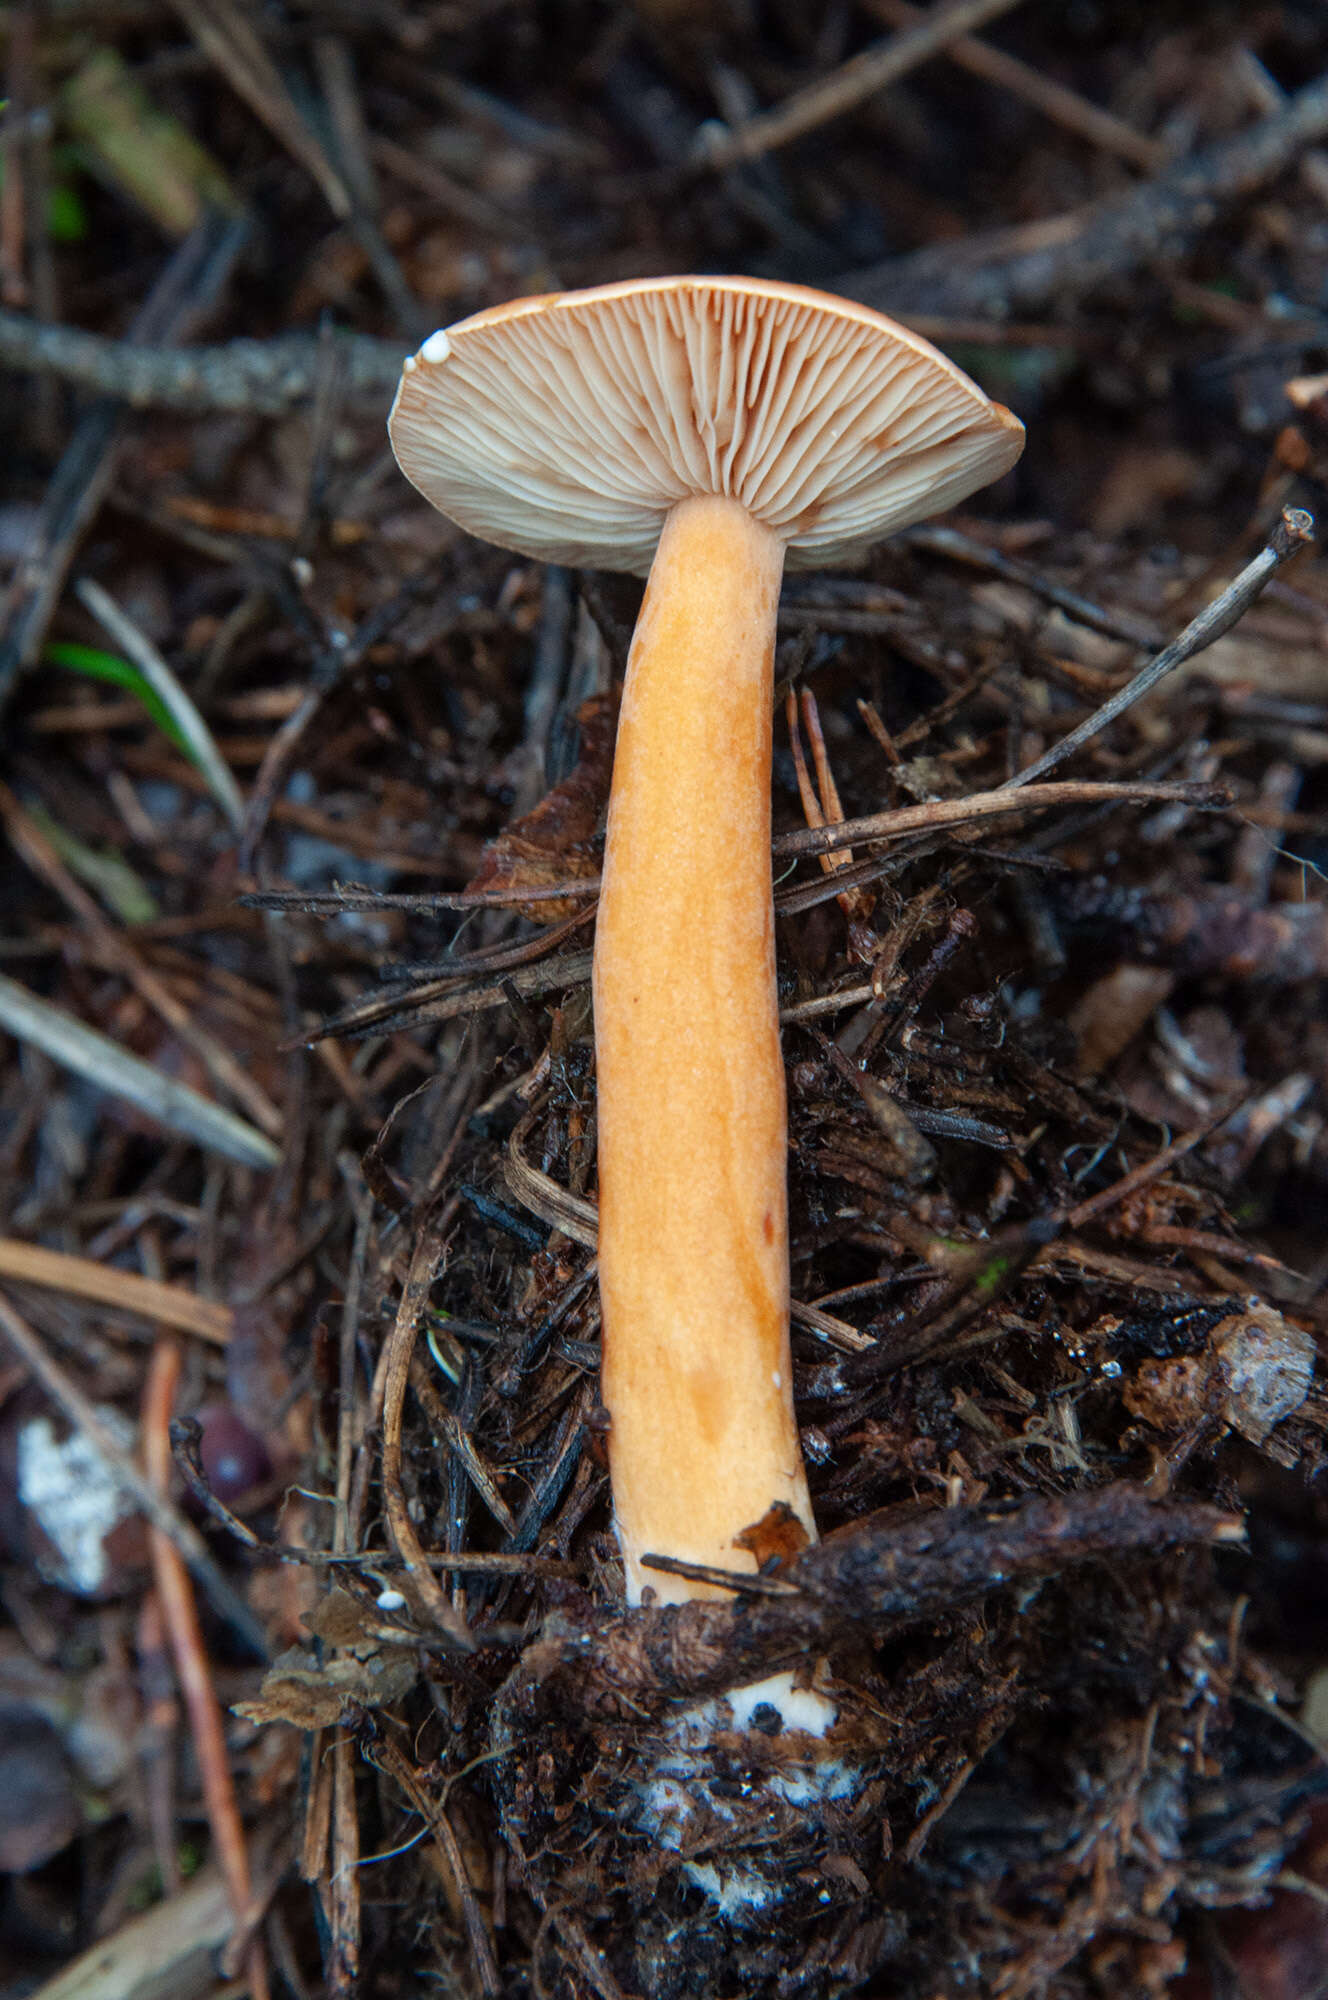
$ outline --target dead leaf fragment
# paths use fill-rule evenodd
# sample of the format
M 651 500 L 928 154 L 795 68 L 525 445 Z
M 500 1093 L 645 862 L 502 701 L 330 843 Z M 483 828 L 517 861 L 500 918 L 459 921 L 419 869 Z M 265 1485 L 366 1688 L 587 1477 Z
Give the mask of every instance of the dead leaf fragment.
M 379 1708 L 405 1697 L 417 1680 L 417 1667 L 412 1654 L 375 1652 L 363 1659 L 352 1653 L 339 1654 L 328 1663 L 318 1664 L 312 1655 L 293 1649 L 280 1657 L 264 1678 L 258 1698 L 235 1705 L 233 1712 L 256 1724 L 285 1722 L 306 1731 L 334 1726 L 350 1707 Z
M 802 1522 L 786 1502 L 775 1502 L 759 1521 L 744 1529 L 733 1538 L 735 1544 L 751 1554 L 759 1570 L 763 1570 L 771 1562 L 783 1563 L 791 1560 L 809 1545 L 809 1537 Z
M 581 744 L 579 759 L 569 776 L 551 788 L 531 811 L 507 827 L 486 846 L 479 869 L 467 886 L 469 890 L 539 888 L 597 877 L 600 864 L 597 833 L 608 799 L 617 716 L 617 698 L 599 694 L 582 703 L 576 714 Z M 561 899 L 518 906 L 522 915 L 544 926 L 563 922 L 587 907 L 584 900 Z

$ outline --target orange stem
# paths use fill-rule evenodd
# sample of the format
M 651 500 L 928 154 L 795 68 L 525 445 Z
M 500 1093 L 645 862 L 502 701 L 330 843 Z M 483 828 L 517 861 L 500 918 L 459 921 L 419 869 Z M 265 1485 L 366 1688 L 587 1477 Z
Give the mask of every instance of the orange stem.
M 754 1567 L 733 1538 L 782 1501 L 813 1531 L 792 1403 L 789 1347 L 785 1088 L 778 1029 L 769 840 L 774 634 L 784 545 L 732 499 L 706 496 L 679 502 L 665 523 L 631 650 L 619 728 L 597 930 L 594 983 L 599 1112 L 599 1243 L 606 1400 L 615 1513 L 632 1602 L 648 1584 L 664 1600 L 705 1593 L 706 1588 L 642 1568 L 646 1551 L 729 1568 Z

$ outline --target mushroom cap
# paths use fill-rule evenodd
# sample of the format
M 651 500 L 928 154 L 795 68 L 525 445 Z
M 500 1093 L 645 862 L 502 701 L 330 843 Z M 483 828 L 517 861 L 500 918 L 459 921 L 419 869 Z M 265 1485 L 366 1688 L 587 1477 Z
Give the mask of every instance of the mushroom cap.
M 853 562 L 882 537 L 952 505 L 1013 466 L 1023 446 L 1023 426 L 926 341 L 865 306 L 802 287 L 741 278 L 677 277 L 527 298 L 487 310 L 431 336 L 405 366 L 388 429 L 406 477 L 443 513 L 480 538 L 540 560 L 645 574 L 668 511 L 681 499 L 704 494 L 731 495 L 785 542 L 788 563 L 805 568 Z

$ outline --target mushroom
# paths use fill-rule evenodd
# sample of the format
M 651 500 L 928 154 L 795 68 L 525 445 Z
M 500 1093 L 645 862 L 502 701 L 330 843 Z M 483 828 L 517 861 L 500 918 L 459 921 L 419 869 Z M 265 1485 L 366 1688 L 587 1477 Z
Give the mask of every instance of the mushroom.
M 708 1595 L 710 1587 L 645 1567 L 650 1552 L 735 1572 L 757 1563 L 736 1538 L 780 1504 L 815 1536 L 793 1407 L 789 1342 L 785 1092 L 777 1012 L 770 843 L 774 639 L 782 569 L 851 563 L 885 535 L 954 504 L 1016 462 L 1023 426 L 925 341 L 877 312 L 795 285 L 684 276 L 518 300 L 433 334 L 406 364 L 389 427 L 401 469 L 430 502 L 468 531 L 533 559 L 649 575 L 628 661 L 613 775 L 594 957 L 603 1369 L 614 1508 L 630 1603 Z

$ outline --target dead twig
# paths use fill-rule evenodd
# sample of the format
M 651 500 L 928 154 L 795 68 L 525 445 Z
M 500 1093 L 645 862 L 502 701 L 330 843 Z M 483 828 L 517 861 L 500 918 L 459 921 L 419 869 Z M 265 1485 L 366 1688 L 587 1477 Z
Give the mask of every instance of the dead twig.
M 260 1129 L 273 1138 L 283 1132 L 285 1120 L 266 1094 L 225 1047 L 199 1025 L 190 1009 L 178 1000 L 107 918 L 70 872 L 39 825 L 6 785 L 0 784 L 0 814 L 12 844 L 31 869 L 52 888 L 78 920 L 103 963 L 131 984 L 144 1002 L 156 1012 L 173 1034 L 199 1058 L 214 1083 L 237 1101 Z
M 239 788 L 209 729 L 192 700 L 151 641 L 95 581 L 85 578 L 76 585 L 78 597 L 114 642 L 138 667 L 172 718 L 234 833 L 239 834 L 244 819 L 244 803 Z
M 759 157 L 850 111 L 945 48 L 955 39 L 1011 10 L 1020 0 L 950 0 L 933 8 L 923 21 L 867 48 L 818 81 L 793 94 L 780 105 L 729 130 L 717 124 L 703 128 L 694 167 L 718 172 Z
M 1167 784 L 1060 781 L 1016 793 L 1008 786 L 964 798 L 935 800 L 818 828 L 810 828 L 781 835 L 772 843 L 773 853 L 780 858 L 821 854 L 851 844 L 894 839 L 905 834 L 936 831 L 1001 816 L 1026 804 L 1045 809 L 1061 806 L 1158 800 L 1181 801 L 1197 807 L 1214 807 L 1230 803 L 1230 794 L 1218 787 L 1193 784 Z
M 509 1715 L 538 1713 L 553 1702 L 591 1711 L 613 1696 L 654 1712 L 728 1689 L 867 1632 L 877 1636 L 943 1614 L 996 1588 L 1085 1561 L 1149 1553 L 1188 1544 L 1238 1542 L 1244 1537 L 1240 1517 L 1194 1502 L 1157 1501 L 1141 1486 L 1119 1481 L 1096 1490 L 1055 1499 L 1030 1498 L 1007 1508 L 957 1505 L 897 1524 L 868 1520 L 808 1549 L 778 1574 L 798 1595 L 757 1596 L 744 1588 L 736 1606 L 704 1600 L 631 1612 L 568 1639 L 554 1637 L 531 1649 L 509 1681 L 501 1706 Z
M 406 1579 L 417 1600 L 417 1614 L 424 1625 L 433 1625 L 463 1651 L 472 1651 L 476 1642 L 433 1576 L 409 1515 L 401 1474 L 401 1433 L 405 1395 L 419 1322 L 444 1255 L 443 1233 L 455 1203 L 455 1198 L 421 1226 L 385 1354 L 382 1395 L 383 1438 L 381 1472 L 387 1525 L 393 1545 L 406 1566 Z
M 1017 228 L 986 232 L 959 243 L 950 242 L 841 276 L 835 289 L 896 316 L 925 313 L 993 321 L 1035 316 L 1054 307 L 1062 315 L 1107 282 L 1132 273 L 1157 257 L 1176 259 L 1233 204 L 1258 190 L 1328 135 L 1328 78 L 1327 74 L 1301 89 L 1289 102 L 1238 136 L 1192 154 L 1131 191 Z
M 300 334 L 198 347 L 133 343 L 63 325 L 39 321 L 12 311 L 0 311 L 0 365 L 12 370 L 51 374 L 137 409 L 168 408 L 194 416 L 219 411 L 276 415 L 312 400 L 319 371 L 320 337 Z M 400 375 L 407 343 L 338 331 L 330 336 L 343 352 L 343 385 L 349 401 L 387 409 Z
M 1266 546 L 1240 573 L 1163 651 L 1083 722 L 1030 765 L 997 788 L 1003 793 L 1025 787 L 1071 755 L 1160 683 L 1175 668 L 1207 649 L 1240 619 L 1284 563 L 1313 543 L 1314 518 L 1303 509 L 1285 509 Z
M 252 1887 L 247 1847 L 229 1762 L 220 1706 L 214 1691 L 189 1573 L 173 1541 L 154 1526 L 149 1531 L 155 1583 L 190 1724 L 195 1756 L 217 1859 L 225 1879 L 237 1930 L 243 1933 L 248 1923 Z M 180 1346 L 172 1339 L 161 1339 L 153 1351 L 144 1392 L 142 1412 L 143 1454 L 148 1482 L 161 1501 L 168 1502 L 172 1463 L 168 1430 L 181 1367 Z M 269 1991 L 266 1960 L 261 1940 L 254 1938 L 243 1960 L 253 2000 L 265 2000 Z
M 361 1928 L 360 1843 L 354 1784 L 356 1760 L 353 1735 L 345 1727 L 335 1727 L 331 1748 L 332 1775 L 329 1879 L 326 1898 L 331 1937 L 327 1960 L 328 1991 L 334 2000 L 350 2000 L 359 1990 Z
M 173 0 L 173 4 L 200 48 L 284 148 L 305 167 L 322 192 L 333 214 L 344 221 L 352 214 L 353 202 L 342 177 L 333 165 L 319 139 L 301 115 L 256 30 L 232 0 Z
M 1019 585 L 1059 609 L 1077 623 L 1111 638 L 1118 638 L 1140 647 L 1156 648 L 1163 643 L 1163 636 L 1154 625 L 1132 614 L 1099 606 L 1083 595 L 1055 582 L 1029 563 L 1007 555 L 947 524 L 925 523 L 906 530 L 899 540 L 914 548 L 930 551 Z
M 432 1798 L 419 1783 L 404 1755 L 390 1740 L 378 1733 L 364 1744 L 364 1755 L 398 1785 L 433 1836 L 461 1899 L 467 1937 L 485 2000 L 497 2000 L 502 1990 L 491 1937 L 443 1803 Z
M 1066 130 L 1137 168 L 1154 174 L 1166 165 L 1169 156 L 1165 146 L 1144 136 L 1130 125 L 1061 84 L 1039 69 L 976 37 L 965 34 L 948 43 L 943 53 L 958 67 L 1020 99 Z M 868 0 L 869 11 L 893 28 L 902 29 L 921 24 L 927 15 L 909 0 Z
M 276 1145 L 247 1121 L 126 1051 L 107 1037 L 0 974 L 0 1026 L 102 1089 L 129 1102 L 168 1128 L 182 1134 L 196 1144 L 253 1168 L 266 1171 L 279 1164 L 280 1152 Z
M 215 1960 L 234 1930 L 230 1901 L 221 1871 L 209 1866 L 184 1888 L 97 1942 L 34 1992 L 31 2000 L 146 2000 L 149 1995 L 169 1993 L 172 2000 L 202 2000 L 218 1991 Z

